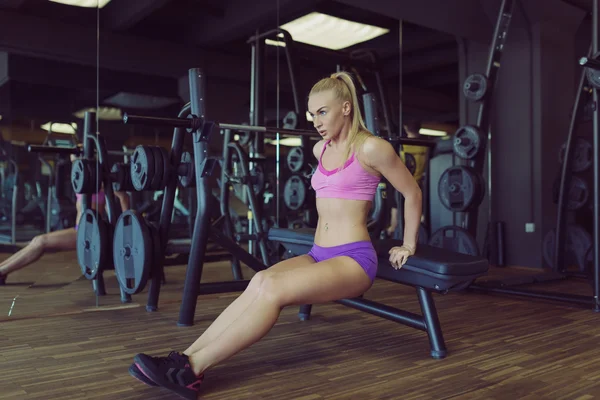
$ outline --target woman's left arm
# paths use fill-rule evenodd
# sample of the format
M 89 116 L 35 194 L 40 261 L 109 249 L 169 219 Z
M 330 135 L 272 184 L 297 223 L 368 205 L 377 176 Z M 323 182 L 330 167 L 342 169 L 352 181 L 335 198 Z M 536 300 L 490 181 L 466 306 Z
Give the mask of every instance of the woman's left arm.
M 372 168 L 384 176 L 387 180 L 396 190 L 402 194 L 405 200 L 404 211 L 404 226 L 403 245 L 409 253 L 403 252 L 398 253 L 398 248 L 394 248 L 390 251 L 392 264 L 396 264 L 395 266 L 400 267 L 405 263 L 408 256 L 414 254 L 417 246 L 418 233 L 422 212 L 422 194 L 419 185 L 389 142 L 383 139 L 373 137 L 365 141 L 362 150 L 366 163 Z

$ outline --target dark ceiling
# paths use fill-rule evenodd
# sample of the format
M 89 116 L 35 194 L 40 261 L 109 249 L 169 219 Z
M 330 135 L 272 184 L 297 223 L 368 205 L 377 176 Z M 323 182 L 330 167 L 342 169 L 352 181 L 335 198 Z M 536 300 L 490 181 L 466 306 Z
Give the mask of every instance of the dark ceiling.
M 403 115 L 419 117 L 434 121 L 455 122 L 458 118 L 458 95 L 459 81 L 457 36 L 488 42 L 492 32 L 499 0 L 395 0 L 329 0 L 113 0 L 101 10 L 74 7 L 41 0 L 5 0 L 0 2 L 0 115 L 4 116 L 2 123 L 25 119 L 70 120 L 73 112 L 85 107 L 111 103 L 140 112 L 172 115 L 183 103 L 181 85 L 191 67 L 203 68 L 212 81 L 238 84 L 240 88 L 250 87 L 250 46 L 246 41 L 255 33 L 272 29 L 314 10 L 391 29 L 388 34 L 337 53 L 347 58 L 347 52 L 362 49 L 373 50 L 379 59 L 378 65 L 392 114 L 398 114 L 399 77 L 402 76 Z M 307 46 L 298 46 L 295 62 L 297 76 L 309 80 L 335 71 L 336 60 Z M 283 52 L 272 46 L 266 46 L 266 68 L 271 70 Z M 591 7 L 591 1 L 571 0 L 575 7 Z M 278 88 L 271 78 L 266 89 L 268 94 Z M 287 75 L 278 89 L 287 91 Z M 402 63 L 399 62 L 400 36 L 402 40 Z M 373 81 L 367 79 L 370 91 L 375 89 Z M 403 19 L 401 36 L 399 19 Z M 239 95 L 250 97 L 249 91 Z M 292 104 L 281 104 L 290 109 Z

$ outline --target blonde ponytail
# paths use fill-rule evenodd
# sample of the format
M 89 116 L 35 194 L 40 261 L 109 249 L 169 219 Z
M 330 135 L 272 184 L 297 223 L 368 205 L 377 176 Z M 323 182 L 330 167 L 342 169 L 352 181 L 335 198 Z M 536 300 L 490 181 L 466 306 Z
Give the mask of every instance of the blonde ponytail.
M 314 85 L 310 92 L 310 95 L 328 90 L 333 90 L 337 98 L 342 102 L 349 101 L 351 104 L 351 125 L 349 134 L 347 147 L 340 168 L 342 168 L 349 157 L 352 149 L 359 150 L 368 137 L 374 135 L 367 129 L 363 120 L 356 89 L 351 75 L 347 72 L 342 71 L 333 74 L 329 77 L 321 80 Z

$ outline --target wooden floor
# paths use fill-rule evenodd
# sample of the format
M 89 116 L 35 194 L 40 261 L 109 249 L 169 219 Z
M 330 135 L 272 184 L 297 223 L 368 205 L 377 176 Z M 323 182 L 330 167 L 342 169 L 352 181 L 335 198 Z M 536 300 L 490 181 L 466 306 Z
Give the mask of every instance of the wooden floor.
M 465 292 L 435 297 L 449 353 L 447 359 L 435 360 L 430 357 L 426 333 L 335 304 L 314 306 L 312 320 L 301 323 L 296 316 L 297 308 L 286 309 L 271 332 L 258 343 L 208 372 L 199 398 L 206 399 L 487 399 L 600 399 L 600 330 L 600 315 L 584 307 L 504 296 Z M 109 273 L 107 279 L 108 295 L 96 300 L 89 282 L 81 278 L 74 253 L 46 255 L 39 263 L 11 276 L 7 286 L 0 287 L 0 399 L 178 399 L 168 391 L 143 385 L 129 376 L 127 370 L 137 352 L 165 355 L 169 350 L 184 350 L 234 298 L 235 294 L 208 295 L 199 298 L 194 327 L 176 327 L 186 267 L 172 267 L 167 270 L 168 284 L 162 288 L 159 312 L 145 312 L 146 293 L 135 296 L 133 304 L 120 304 L 115 277 Z M 365 297 L 414 312 L 420 313 L 414 289 L 377 280 Z M 226 263 L 206 265 L 204 282 L 229 279 L 230 272 Z M 591 295 L 590 285 L 570 282 L 560 284 L 564 290 Z

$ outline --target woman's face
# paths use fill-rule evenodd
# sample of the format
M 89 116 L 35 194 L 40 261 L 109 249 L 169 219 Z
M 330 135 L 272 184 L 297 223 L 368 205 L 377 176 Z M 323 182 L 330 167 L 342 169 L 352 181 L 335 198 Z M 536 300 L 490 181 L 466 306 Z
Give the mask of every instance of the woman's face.
M 347 101 L 342 103 L 339 99 L 337 99 L 333 90 L 328 90 L 310 95 L 308 102 L 308 110 L 313 119 L 313 125 L 323 139 L 332 139 L 338 136 L 347 122 L 348 117 L 350 113 L 350 105 Z

